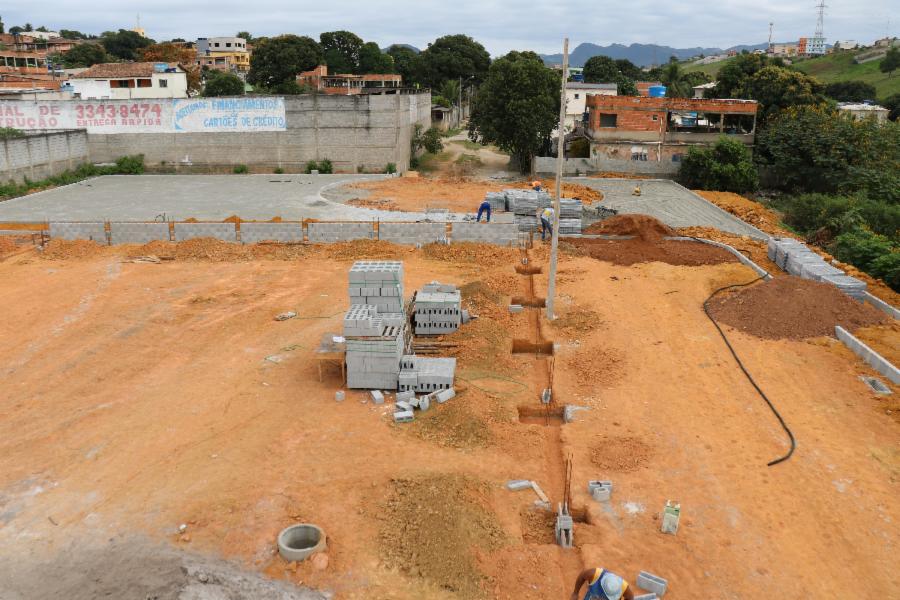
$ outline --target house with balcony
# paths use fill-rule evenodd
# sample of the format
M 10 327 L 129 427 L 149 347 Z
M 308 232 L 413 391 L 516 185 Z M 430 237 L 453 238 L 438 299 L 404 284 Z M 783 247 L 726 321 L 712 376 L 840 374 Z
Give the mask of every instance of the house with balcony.
M 187 79 L 185 70 L 178 65 L 165 63 L 143 62 L 133 63 L 104 63 L 95 65 L 70 78 L 75 97 L 86 99 L 142 99 L 187 98 Z
M 215 37 L 211 38 L 198 38 L 195 45 L 197 55 L 196 65 L 201 68 L 233 73 L 243 77 L 249 72 L 251 52 L 245 39 L 238 37 Z
M 296 79 L 299 86 L 307 86 L 318 92 L 327 94 L 340 95 L 374 94 L 395 93 L 402 88 L 402 77 L 398 74 L 366 74 L 362 75 L 350 74 L 329 74 L 327 65 L 320 65 L 314 69 L 300 73 Z
M 587 134 L 590 140 L 590 157 L 599 170 L 653 174 L 670 174 L 678 171 L 682 159 L 691 146 L 708 146 L 714 144 L 722 135 L 737 140 L 751 147 L 755 143 L 757 102 L 752 100 L 649 97 L 590 95 L 587 100 L 589 115 Z

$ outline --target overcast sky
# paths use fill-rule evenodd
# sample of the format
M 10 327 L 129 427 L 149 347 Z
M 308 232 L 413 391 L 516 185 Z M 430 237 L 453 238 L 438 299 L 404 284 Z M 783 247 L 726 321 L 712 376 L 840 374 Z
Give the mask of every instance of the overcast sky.
M 122 3 L 61 0 L 21 1 L 8 2 L 0 13 L 7 28 L 29 22 L 35 27 L 74 29 L 90 33 L 134 27 L 137 11 L 148 36 L 157 40 L 231 35 L 245 29 L 255 36 L 295 33 L 316 38 L 321 31 L 347 29 L 384 47 L 392 43 L 408 43 L 421 48 L 443 34 L 465 33 L 479 40 L 494 57 L 513 49 L 530 49 L 545 53 L 561 52 L 562 37 L 569 36 L 571 48 L 582 42 L 609 43 L 653 43 L 678 47 L 722 47 L 766 42 L 769 21 L 775 21 L 775 41 L 790 41 L 813 34 L 816 22 L 815 0 L 698 0 L 666 3 L 641 0 L 614 3 L 583 0 L 539 0 L 510 2 L 498 0 L 458 0 L 437 2 L 429 0 L 335 0 L 313 3 L 286 0 L 191 2 L 180 0 L 159 0 Z M 896 35 L 900 21 L 900 0 L 827 0 L 825 34 L 829 41 L 850 39 L 868 43 L 887 34 Z

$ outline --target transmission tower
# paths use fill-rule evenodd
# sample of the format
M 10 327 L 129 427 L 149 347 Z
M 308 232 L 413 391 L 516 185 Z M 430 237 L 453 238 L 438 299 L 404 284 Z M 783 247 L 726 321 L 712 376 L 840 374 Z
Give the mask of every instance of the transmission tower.
M 774 22 L 770 22 L 769 25 L 769 29 L 768 48 L 769 52 L 773 52 L 773 32 Z
M 814 38 L 824 38 L 824 16 L 826 5 L 824 0 L 818 0 L 816 7 L 818 12 L 817 23 Z

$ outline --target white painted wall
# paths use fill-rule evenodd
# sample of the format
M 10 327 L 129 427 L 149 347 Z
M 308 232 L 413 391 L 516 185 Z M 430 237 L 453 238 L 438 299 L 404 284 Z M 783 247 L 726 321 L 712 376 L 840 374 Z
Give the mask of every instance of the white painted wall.
M 118 100 L 137 99 L 182 98 L 188 97 L 186 75 L 183 71 L 175 73 L 154 73 L 151 78 L 152 87 L 116 88 L 110 88 L 109 79 L 70 79 L 76 93 L 83 99 L 114 99 Z M 166 81 L 166 87 L 162 87 L 161 81 Z

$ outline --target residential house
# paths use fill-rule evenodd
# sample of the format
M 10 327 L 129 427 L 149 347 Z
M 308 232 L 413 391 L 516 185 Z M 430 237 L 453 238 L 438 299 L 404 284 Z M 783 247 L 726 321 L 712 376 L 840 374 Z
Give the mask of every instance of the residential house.
M 197 59 L 196 64 L 201 68 L 234 73 L 243 77 L 249 72 L 251 54 L 246 39 L 238 37 L 215 37 L 211 38 L 198 38 L 196 44 Z
M 859 42 L 851 40 L 841 40 L 839 41 L 835 41 L 833 45 L 834 50 L 847 50 L 856 49 L 860 47 Z
M 675 173 L 690 146 L 711 146 L 722 134 L 752 147 L 755 137 L 757 102 L 752 100 L 716 99 L 696 99 L 591 95 L 587 100 L 589 119 L 587 134 L 590 140 L 591 151 L 590 155 L 599 170 L 626 171 L 637 173 Z
M 886 108 L 872 103 L 839 103 L 838 106 L 839 111 L 849 114 L 858 120 L 862 120 L 870 118 L 874 119 L 879 123 L 887 122 L 890 111 Z
M 699 85 L 692 88 L 694 93 L 693 97 L 696 99 L 703 99 L 707 93 L 711 90 L 716 87 L 717 83 L 715 81 Z
M 347 74 L 329 74 L 327 65 L 320 65 L 314 69 L 300 73 L 296 78 L 298 85 L 307 86 L 318 92 L 337 95 L 344 95 L 397 93 L 402 87 L 402 77 L 398 74 L 367 74 L 363 75 Z
M 594 83 L 568 82 L 566 88 L 566 108 L 565 127 L 566 131 L 572 131 L 575 127 L 577 123 L 585 123 L 587 114 L 586 107 L 587 96 L 595 94 L 608 95 L 617 95 L 617 83 Z
M 30 35 L 18 34 L 0 34 L 0 88 L 49 89 L 58 89 L 60 81 L 52 73 L 48 72 L 47 59 L 47 43 Z
M 93 66 L 74 76 L 70 80 L 76 96 L 85 99 L 120 99 L 187 98 L 187 80 L 185 70 L 177 65 L 149 62 L 136 62 L 134 63 L 104 63 Z

